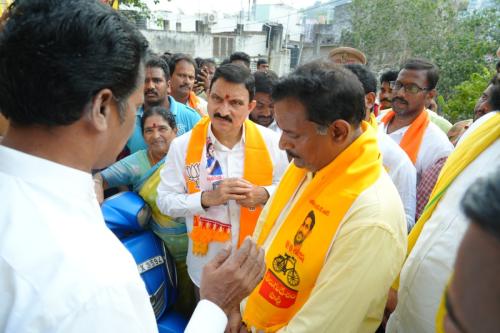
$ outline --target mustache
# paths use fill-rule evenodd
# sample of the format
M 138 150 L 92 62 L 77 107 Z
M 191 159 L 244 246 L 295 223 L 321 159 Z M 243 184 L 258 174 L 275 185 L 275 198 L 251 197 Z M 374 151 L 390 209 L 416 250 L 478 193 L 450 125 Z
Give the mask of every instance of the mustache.
M 393 103 L 397 101 L 398 101 L 403 104 L 407 104 L 409 103 L 405 100 L 399 97 L 396 97 L 392 99 L 392 101 Z
M 286 153 L 288 157 L 294 158 L 298 158 L 300 157 L 289 150 L 285 150 Z
M 231 117 L 227 116 L 223 116 L 219 113 L 214 113 L 214 118 L 218 118 L 232 123 L 232 121 Z
M 154 89 L 149 89 L 145 91 L 145 94 L 153 93 L 153 94 L 157 95 L 157 91 Z
M 179 87 L 180 88 L 191 88 L 191 84 L 187 83 L 188 84 L 184 84 Z

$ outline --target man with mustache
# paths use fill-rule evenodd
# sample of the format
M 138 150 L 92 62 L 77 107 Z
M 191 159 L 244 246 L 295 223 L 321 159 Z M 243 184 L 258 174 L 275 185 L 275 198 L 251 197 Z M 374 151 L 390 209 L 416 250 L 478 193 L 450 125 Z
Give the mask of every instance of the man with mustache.
M 134 131 L 128 141 L 127 146 L 131 154 L 143 149 L 148 149 L 142 134 L 140 125 L 143 112 L 154 106 L 163 106 L 174 115 L 177 127 L 177 135 L 179 136 L 190 130 L 201 118 L 199 114 L 193 109 L 176 101 L 172 96 L 169 96 L 170 90 L 170 74 L 168 64 L 156 55 L 152 55 L 146 63 L 144 87 L 144 104 L 137 110 Z
M 383 164 L 386 170 L 397 189 L 403 203 L 405 209 L 408 231 L 410 231 L 415 222 L 416 192 L 416 172 L 415 168 L 404 151 L 386 134 L 378 130 L 377 137 L 382 155 Z M 365 106 L 366 110 L 365 119 L 368 122 L 377 130 L 377 124 L 373 112 L 376 96 L 376 78 L 366 66 L 358 64 L 346 64 L 345 67 L 355 74 L 363 86 L 365 93 Z
M 202 116 L 207 115 L 207 102 L 196 95 L 193 89 L 195 82 L 197 65 L 193 58 L 186 54 L 178 53 L 173 55 L 169 62 L 171 81 L 171 96 L 178 102 L 187 105 L 195 110 Z
M 374 332 L 381 321 L 387 293 L 385 289 L 392 283 L 404 260 L 407 230 L 403 207 L 397 191 L 383 167 L 375 130 L 365 120 L 365 95 L 362 85 L 353 73 L 341 66 L 326 62 L 314 62 L 302 66 L 275 86 L 273 92 L 276 120 L 282 131 L 280 147 L 294 158 L 283 177 L 274 195 L 264 209 L 255 230 L 254 237 L 266 252 L 266 272 L 263 280 L 241 306 L 243 319 L 249 332 Z M 298 250 L 296 245 L 307 236 Z
M 281 133 L 274 119 L 274 105 L 271 97 L 272 87 L 278 80 L 278 76 L 272 71 L 256 71 L 254 75 L 256 92 L 255 96 L 256 106 L 250 114 L 249 118 L 256 123 L 265 127 L 267 127 L 278 133 Z
M 380 117 L 381 123 L 379 129 L 390 136 L 407 154 L 417 169 L 417 185 L 423 172 L 434 164 L 438 159 L 448 156 L 453 148 L 446 135 L 439 127 L 430 121 L 429 111 L 425 106 L 436 94 L 435 88 L 439 78 L 438 68 L 434 64 L 422 59 L 409 59 L 402 67 L 396 80 L 392 84 L 392 109 Z
M 392 81 L 396 81 L 399 72 L 396 70 L 390 70 L 383 73 L 380 78 L 380 89 L 378 97 L 379 101 L 379 112 L 390 109 L 392 106 L 392 89 L 390 85 Z
M 200 287 L 200 279 L 203 268 L 228 241 L 235 246 L 239 246 L 246 235 L 251 235 L 262 207 L 273 193 L 278 182 L 287 165 L 286 155 L 278 147 L 279 136 L 274 132 L 246 119 L 255 106 L 254 94 L 254 77 L 247 68 L 234 64 L 228 64 L 217 68 L 210 86 L 208 106 L 208 117 L 203 118 L 190 132 L 173 140 L 162 171 L 157 200 L 158 206 L 163 213 L 173 217 L 185 217 L 189 238 L 187 261 L 189 275 L 196 286 Z M 215 173 L 213 165 L 217 165 Z

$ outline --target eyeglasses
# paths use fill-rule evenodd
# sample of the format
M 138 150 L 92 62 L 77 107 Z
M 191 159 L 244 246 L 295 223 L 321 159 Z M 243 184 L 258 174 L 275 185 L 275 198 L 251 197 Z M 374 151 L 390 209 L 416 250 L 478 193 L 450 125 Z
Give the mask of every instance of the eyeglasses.
M 408 84 L 402 84 L 401 82 L 397 81 L 391 81 L 390 84 L 393 93 L 397 92 L 402 88 L 403 88 L 405 93 L 416 94 L 420 92 L 420 91 L 429 90 L 428 88 L 422 88 L 417 85 L 412 83 Z

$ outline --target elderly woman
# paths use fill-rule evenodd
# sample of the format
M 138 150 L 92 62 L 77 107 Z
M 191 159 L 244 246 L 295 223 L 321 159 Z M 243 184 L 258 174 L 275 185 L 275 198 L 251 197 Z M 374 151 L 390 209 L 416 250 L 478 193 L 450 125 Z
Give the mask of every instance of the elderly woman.
M 164 160 L 169 149 L 170 144 L 176 136 L 177 130 L 174 115 L 163 107 L 157 106 L 145 111 L 141 119 L 141 127 L 144 139 L 147 145 L 147 149 L 138 151 L 117 162 L 94 176 L 96 192 L 99 202 L 103 201 L 103 189 L 125 185 L 131 185 L 134 191 L 138 193 L 152 209 L 151 229 L 162 239 L 175 260 L 178 274 L 179 296 L 176 308 L 188 316 L 194 307 L 194 300 L 193 287 L 187 273 L 186 258 L 188 243 L 186 226 L 183 218 L 174 219 L 161 213 L 156 204 L 157 189 L 160 179 L 160 172 L 164 164 Z

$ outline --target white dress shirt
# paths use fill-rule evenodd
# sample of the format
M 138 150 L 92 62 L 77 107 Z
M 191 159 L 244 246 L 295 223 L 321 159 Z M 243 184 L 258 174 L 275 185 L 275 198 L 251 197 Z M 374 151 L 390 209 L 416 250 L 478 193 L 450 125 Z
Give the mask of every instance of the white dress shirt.
M 185 333 L 224 333 L 228 320 L 226 314 L 215 304 L 207 300 L 202 300 L 198 303 L 192 316 L 184 332 Z
M 90 174 L 8 148 L 0 145 L 0 195 L 2 202 L 0 213 L 0 332 L 157 332 L 156 322 L 146 289 L 131 255 L 105 225 L 94 191 L 93 181 Z
M 415 165 L 417 173 L 417 185 L 423 171 L 424 171 L 435 163 L 440 158 L 448 156 L 454 148 L 444 132 L 439 127 L 430 121 L 425 131 L 417 157 L 416 163 Z M 405 126 L 389 134 L 388 135 L 399 145 L 409 126 Z M 387 134 L 388 125 L 381 122 L 378 129 Z M 377 119 L 381 119 L 380 115 Z
M 281 135 L 282 131 L 281 130 L 277 124 L 276 120 L 272 120 L 274 121 L 266 128 L 268 128 L 272 130 L 278 134 Z
M 416 183 L 417 179 L 416 174 L 416 170 L 413 164 L 404 150 L 386 134 L 380 131 L 379 130 L 377 136 L 383 159 L 383 164 L 390 177 L 398 191 L 404 206 L 408 231 L 410 231 L 415 223 L 416 201 Z
M 386 332 L 411 333 L 435 331 L 435 320 L 438 307 L 446 284 L 452 272 L 458 247 L 467 228 L 468 223 L 460 205 L 461 200 L 468 187 L 478 179 L 484 177 L 500 167 L 500 140 L 497 139 L 457 176 L 441 199 L 430 218 L 425 225 L 411 253 L 408 257 L 401 272 L 400 285 L 398 293 L 398 304 L 388 323 Z M 463 136 L 457 145 L 457 148 L 466 136 L 472 132 L 482 123 L 494 114 L 492 113 L 482 117 L 474 123 Z
M 191 136 L 191 131 L 175 139 L 171 143 L 164 167 L 161 172 L 161 181 L 158 187 L 157 205 L 162 213 L 174 217 L 186 217 L 186 222 L 188 233 L 193 230 L 193 216 L 206 214 L 217 209 L 217 213 L 225 216 L 221 221 L 231 225 L 232 245 L 236 246 L 239 239 L 240 206 L 233 200 L 229 201 L 227 205 L 211 207 L 205 211 L 201 205 L 201 191 L 193 194 L 188 194 L 185 179 L 185 164 L 187 149 Z M 241 139 L 231 150 L 216 140 L 209 126 L 208 134 L 215 147 L 215 157 L 220 164 L 224 178 L 243 178 L 245 134 L 244 132 Z M 271 130 L 256 124 L 262 135 L 273 164 L 273 184 L 265 187 L 271 197 L 278 183 L 288 164 L 285 152 L 278 148 L 279 136 Z M 223 243 L 217 242 L 210 243 L 207 254 L 203 256 L 196 256 L 192 254 L 192 241 L 189 242 L 187 260 L 188 272 L 193 282 L 199 287 L 202 269 L 223 247 Z M 203 180 L 207 178 L 206 173 L 206 157 L 204 152 L 200 162 L 200 185 L 203 190 L 211 190 Z

